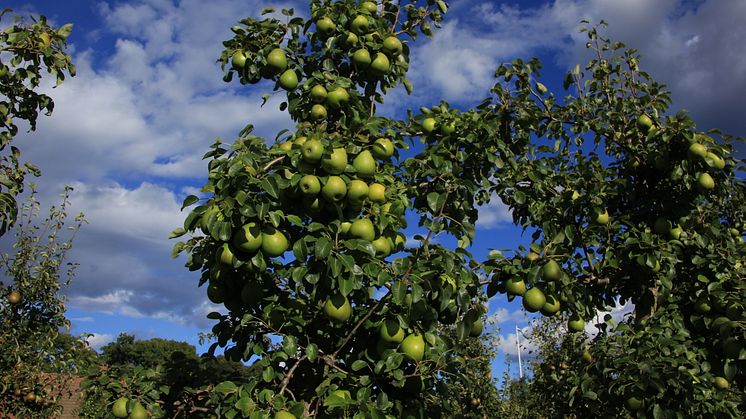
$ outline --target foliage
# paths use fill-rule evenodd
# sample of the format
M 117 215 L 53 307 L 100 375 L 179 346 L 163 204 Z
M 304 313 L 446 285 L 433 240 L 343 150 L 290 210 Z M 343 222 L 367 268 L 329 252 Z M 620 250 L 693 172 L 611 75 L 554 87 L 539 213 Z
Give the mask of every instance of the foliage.
M 55 29 L 49 25 L 45 17 L 32 18 L 32 24 L 25 24 L 20 16 L 15 16 L 12 24 L 0 30 L 0 235 L 1 237 L 16 220 L 18 209 L 16 197 L 23 192 L 25 175 L 29 173 L 39 177 L 40 170 L 29 162 L 21 163 L 20 148 L 11 144 L 19 129 L 18 125 L 20 120 L 28 124 L 31 131 L 36 129 L 37 118 L 40 112 L 50 115 L 55 104 L 48 95 L 38 92 L 45 71 L 55 78 L 57 86 L 63 82 L 67 74 L 71 76 L 75 76 L 75 68 L 69 55 L 64 51 L 66 40 L 72 29 L 72 24 L 67 24 Z M 12 11 L 6 8 L 0 14 L 0 21 Z
M 564 87 L 572 93 L 560 101 L 552 94 L 540 93 L 533 78 L 538 76 L 539 62 L 518 62 L 498 68 L 493 100 L 484 103 L 485 117 L 501 121 L 505 137 L 524 144 L 527 150 L 501 162 L 500 183 L 491 188 L 512 210 L 515 222 L 532 232 L 533 241 L 527 254 L 516 252 L 515 257 L 496 260 L 491 293 L 506 289 L 506 280 L 516 277 L 558 299 L 566 316 L 589 320 L 603 309 L 631 300 L 635 313 L 617 325 L 608 315 L 600 325 L 601 333 L 591 341 L 571 336 L 562 341 L 557 354 L 548 349 L 534 385 L 535 392 L 548 399 L 553 410 L 543 417 L 633 416 L 664 417 L 742 416 L 743 411 L 744 369 L 746 330 L 743 314 L 746 297 L 746 248 L 742 240 L 745 202 L 742 161 L 732 155 L 733 140 L 716 130 L 708 134 L 696 131 L 694 123 L 685 112 L 667 116 L 669 93 L 640 68 L 636 52 L 602 37 L 596 27 L 585 29 L 595 58 L 581 71 L 579 66 L 567 75 Z M 547 278 L 548 260 L 560 266 L 559 276 Z M 568 364 L 566 374 L 555 378 L 557 371 L 544 372 L 544 367 L 556 367 Z
M 218 320 L 213 333 L 229 358 L 247 360 L 258 356 L 254 365 L 262 371 L 261 379 L 215 387 L 224 399 L 215 413 L 219 415 L 264 415 L 287 410 L 296 416 L 345 417 L 423 414 L 425 406 L 415 394 L 434 387 L 434 379 L 446 369 L 448 353 L 455 347 L 452 338 L 438 332 L 439 318 L 452 317 L 459 341 L 465 339 L 484 310 L 477 299 L 480 278 L 469 264 L 471 257 L 465 249 L 473 237 L 476 212 L 473 196 L 474 179 L 429 147 L 406 163 L 395 165 L 390 157 L 425 133 L 419 122 L 376 117 L 376 107 L 387 90 L 401 84 L 412 89 L 405 76 L 409 66 L 409 46 L 398 38 L 431 35 L 448 8 L 444 2 L 365 3 L 312 1 L 309 22 L 284 9 L 286 23 L 274 18 L 242 20 L 221 56 L 228 82 L 237 77 L 241 83 L 255 83 L 268 78 L 289 92 L 282 106 L 298 124 L 294 133 L 280 132 L 276 145 L 269 147 L 247 127 L 229 150 L 218 140 L 209 153 L 210 178 L 203 191 L 212 195 L 194 209 L 173 236 L 194 233 L 187 241 L 176 245 L 175 253 L 188 252 L 188 269 L 201 271 L 211 301 L 225 304 L 229 314 L 211 313 L 208 317 Z M 406 208 L 420 214 L 420 224 L 429 231 L 417 248 L 403 249 Z M 401 345 L 380 339 L 380 329 L 387 321 L 408 336 Z M 455 250 L 431 242 L 438 233 L 452 234 L 462 244 Z M 355 181 L 367 191 L 357 199 L 344 197 Z M 190 196 L 184 206 L 196 204 L 200 199 Z M 445 154 L 460 148 L 455 144 L 441 152 Z M 313 97 L 312 89 L 324 91 Z
M 199 358 L 196 353 L 195 347 L 185 342 L 180 342 L 167 339 L 156 338 L 145 340 L 136 340 L 133 335 L 123 333 L 118 336 L 116 340 L 106 345 L 101 348 L 101 355 L 103 363 L 107 365 L 123 365 L 130 364 L 147 368 L 152 368 L 158 365 L 162 365 L 174 358 L 183 359 L 197 362 Z
M 243 85 L 269 80 L 288 94 L 281 106 L 297 123 L 294 132 L 280 131 L 271 147 L 247 126 L 230 148 L 218 140 L 206 155 L 210 170 L 204 198 L 188 196 L 183 207 L 195 206 L 172 237 L 190 236 L 175 246 L 174 254 L 187 253 L 187 268 L 200 273 L 208 298 L 228 311 L 210 313 L 217 342 L 230 359 L 252 360 L 262 376 L 237 384 L 228 381 L 213 388 L 209 404 L 217 415 L 259 417 L 287 411 L 297 417 L 387 417 L 432 415 L 421 395 L 433 391 L 484 314 L 479 296 L 485 284 L 489 298 L 500 292 L 523 296 L 525 309 L 569 320 L 568 327 L 580 330 L 597 312 L 621 301 L 635 303 L 634 317 L 618 325 L 607 319 L 592 343 L 571 335 L 584 349 L 585 366 L 567 374 L 559 391 L 549 387 L 540 390 L 554 398 L 552 416 L 618 416 L 631 397 L 640 398 L 638 416 L 679 416 L 737 415 L 740 411 L 734 396 L 743 391 L 745 267 L 746 250 L 742 238 L 745 187 L 736 175 L 744 164 L 732 155 L 733 139 L 717 131 L 702 134 L 685 112 L 667 116 L 669 93 L 640 68 L 637 53 L 600 36 L 596 27 L 584 29 L 595 57 L 582 71 L 579 65 L 565 79 L 566 97 L 559 99 L 539 82 L 539 60 L 499 66 L 491 95 L 472 110 L 457 111 L 444 102 L 399 121 L 375 115 L 386 91 L 402 83 L 408 92 L 409 45 L 399 38 L 430 35 L 448 9 L 446 2 L 336 2 L 313 0 L 309 22 L 284 9 L 285 22 L 275 18 L 241 20 L 220 58 L 229 83 L 235 76 Z M 467 250 L 473 240 L 479 207 L 495 195 L 511 208 L 515 223 L 531 232 L 532 245 L 512 252 L 491 251 L 487 261 L 476 261 Z M 406 212 L 418 216 L 420 246 L 403 248 Z M 451 235 L 456 246 L 449 246 L 431 241 L 435 235 Z M 402 158 L 398 151 L 412 146 L 412 157 Z M 440 326 L 455 323 L 455 336 Z M 513 392 L 528 398 L 522 383 Z
M 433 390 L 423 396 L 427 404 L 427 417 L 466 418 L 481 419 L 485 417 L 516 417 L 509 414 L 503 415 L 495 415 L 504 404 L 499 395 L 496 381 L 492 376 L 492 364 L 497 354 L 499 336 L 495 333 L 484 333 L 479 338 L 466 340 L 460 343 L 460 347 L 447 355 L 447 366 L 440 374 Z M 456 330 L 454 326 L 442 326 L 446 335 L 457 341 Z
M 80 415 L 84 417 L 112 417 L 112 405 L 121 396 L 140 402 L 144 408 L 156 417 L 200 417 L 206 410 L 210 392 L 215 383 L 230 381 L 242 382 L 259 373 L 237 362 L 231 362 L 222 357 L 198 357 L 194 346 L 187 343 L 157 338 L 137 341 L 134 336 L 122 333 L 114 341 L 104 346 L 98 364 L 89 369 L 85 382 L 86 396 Z
M 71 281 L 77 264 L 65 262 L 76 233 L 84 221 L 81 214 L 76 217 L 72 226 L 66 226 L 71 188 L 66 188 L 60 206 L 52 206 L 45 220 L 38 225 L 40 207 L 33 184 L 31 193 L 27 201 L 22 207 L 15 229 L 14 253 L 0 255 L 0 263 L 11 282 L 0 281 L 0 321 L 3 325 L 0 329 L 0 390 L 0 411 L 13 413 L 23 417 L 46 417 L 56 408 L 52 391 L 40 377 L 43 370 L 66 374 L 74 371 L 77 367 L 74 351 L 62 351 L 60 345 L 60 330 L 69 327 L 69 322 L 64 316 L 64 298 L 58 292 Z M 81 343 L 77 342 L 75 346 L 80 348 Z

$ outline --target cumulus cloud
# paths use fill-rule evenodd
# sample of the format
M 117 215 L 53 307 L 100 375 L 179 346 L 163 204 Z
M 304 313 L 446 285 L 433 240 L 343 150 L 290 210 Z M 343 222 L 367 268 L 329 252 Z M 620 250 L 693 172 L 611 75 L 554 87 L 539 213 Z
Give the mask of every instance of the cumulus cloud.
M 519 328 L 518 333 L 509 333 L 505 335 L 502 335 L 499 341 L 498 350 L 510 358 L 517 358 L 520 350 L 521 359 L 524 360 L 536 357 L 538 348 L 526 338 L 530 332 L 530 327 Z
M 86 341 L 90 348 L 99 351 L 102 347 L 111 342 L 114 341 L 114 336 L 110 334 L 102 333 L 90 333 L 90 336 L 87 337 Z
M 483 229 L 493 229 L 501 226 L 502 225 L 511 224 L 513 220 L 509 207 L 502 202 L 498 197 L 494 196 L 489 203 L 478 207 L 478 219 L 476 225 L 476 227 Z

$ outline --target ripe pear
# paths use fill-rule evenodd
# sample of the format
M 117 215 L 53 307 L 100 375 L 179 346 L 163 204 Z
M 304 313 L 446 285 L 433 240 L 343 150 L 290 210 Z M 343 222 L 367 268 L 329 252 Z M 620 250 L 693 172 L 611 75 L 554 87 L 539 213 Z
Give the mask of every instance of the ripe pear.
M 350 25 L 350 30 L 354 33 L 358 35 L 363 35 L 368 32 L 369 28 L 369 22 L 368 18 L 362 15 L 357 15 L 352 21 Z
M 328 201 L 333 203 L 337 203 L 343 200 L 346 195 L 347 191 L 347 186 L 344 180 L 338 176 L 330 176 L 327 180 L 321 191 L 322 196 Z
M 403 50 L 403 46 L 401 42 L 396 36 L 390 36 L 383 40 L 383 51 L 392 56 L 397 56 L 401 54 Z
M 302 146 L 301 151 L 302 156 L 304 160 L 311 163 L 315 163 L 320 161 L 323 155 L 324 147 L 320 141 L 316 139 L 310 139 L 305 142 Z
M 370 219 L 366 218 L 355 220 L 352 224 L 349 232 L 350 236 L 372 242 L 375 238 L 375 229 Z
M 386 138 L 378 138 L 374 143 L 371 149 L 372 153 L 376 158 L 381 159 L 385 159 L 390 157 L 394 154 L 395 148 L 394 144 L 390 139 Z
M 390 62 L 388 58 L 385 54 L 378 52 L 375 58 L 370 65 L 371 65 L 371 69 L 375 72 L 380 75 L 385 75 L 389 73 L 391 69 Z
M 368 188 L 368 199 L 372 202 L 382 204 L 386 202 L 386 195 L 385 197 L 386 187 L 379 183 L 371 183 Z
M 323 85 L 317 84 L 312 87 L 309 93 L 309 96 L 313 102 L 317 103 L 321 103 L 325 101 L 327 97 L 328 93 L 326 89 L 325 89 Z
M 289 91 L 293 90 L 297 87 L 298 83 L 298 77 L 295 71 L 291 69 L 288 69 L 281 75 L 279 81 L 279 85 L 284 89 Z
M 350 100 L 350 96 L 347 90 L 343 88 L 339 87 L 329 92 L 326 99 L 326 103 L 331 107 L 335 109 L 341 108 L 343 104 Z
M 352 60 L 357 67 L 366 68 L 371 64 L 372 60 L 369 51 L 363 48 L 357 50 L 353 53 Z
M 274 74 L 278 74 L 284 71 L 287 67 L 287 58 L 284 51 L 279 48 L 275 48 L 268 54 L 266 58 L 267 62 L 267 69 L 270 73 Z
M 347 186 L 348 190 L 347 193 L 347 197 L 348 201 L 353 202 L 362 202 L 368 197 L 369 187 L 363 180 L 356 179 L 349 182 Z
M 377 166 L 377 162 L 373 157 L 370 151 L 364 150 L 354 158 L 352 164 L 356 171 L 359 177 L 372 177 L 376 172 Z
M 322 160 L 322 168 L 328 173 L 337 175 L 343 173 L 347 165 L 348 161 L 348 157 L 345 148 L 335 148 L 332 152 L 329 157 Z
M 323 105 L 319 104 L 314 104 L 311 109 L 310 114 L 311 118 L 315 121 L 320 121 L 327 118 L 327 111 L 325 107 Z

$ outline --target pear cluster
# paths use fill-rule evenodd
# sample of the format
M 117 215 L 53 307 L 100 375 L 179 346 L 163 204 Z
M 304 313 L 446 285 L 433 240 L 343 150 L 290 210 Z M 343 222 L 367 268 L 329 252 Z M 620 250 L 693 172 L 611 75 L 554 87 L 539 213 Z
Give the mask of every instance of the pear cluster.
M 547 293 L 543 290 L 550 289 L 561 289 L 562 286 L 561 281 L 563 274 L 562 268 L 556 260 L 552 259 L 542 261 L 543 258 L 537 253 L 532 251 L 524 258 L 529 265 L 540 264 L 540 279 L 538 283 L 529 288 L 523 278 L 515 277 L 508 278 L 501 284 L 500 289 L 503 293 L 507 293 L 510 302 L 517 296 L 522 297 L 522 301 L 524 308 L 530 313 L 539 312 L 545 316 L 553 316 L 561 310 L 562 306 L 558 297 L 550 293 Z M 585 323 L 577 315 L 573 315 L 568 326 L 571 331 L 582 331 L 583 327 L 577 328 L 578 321 Z

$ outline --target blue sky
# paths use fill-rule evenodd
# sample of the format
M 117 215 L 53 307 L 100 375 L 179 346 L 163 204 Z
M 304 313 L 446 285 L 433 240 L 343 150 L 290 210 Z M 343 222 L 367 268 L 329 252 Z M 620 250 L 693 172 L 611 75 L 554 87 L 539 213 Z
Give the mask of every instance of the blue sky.
M 302 1 L 285 1 L 280 3 L 232 0 L 34 1 L 5 1 L 2 5 L 22 14 L 43 13 L 56 24 L 74 23 L 70 48 L 79 74 L 56 89 L 45 87 L 56 102 L 54 116 L 40 119 L 38 131 L 17 139 L 26 158 L 40 166 L 44 175 L 37 181 L 47 204 L 53 202 L 65 183 L 74 186 L 73 209 L 85 212 L 89 222 L 79 234 L 70 257 L 80 264 L 75 280 L 67 291 L 73 333 L 92 332 L 91 345 L 98 347 L 125 331 L 144 339 L 157 336 L 197 343 L 197 334 L 211 327 L 204 315 L 213 309 L 197 283 L 198 277 L 183 267 L 184 259 L 171 260 L 168 234 L 186 215 L 179 210 L 182 199 L 200 187 L 208 170 L 201 157 L 216 136 L 230 142 L 245 124 L 254 123 L 259 134 L 271 139 L 278 130 L 291 127 L 289 118 L 278 110 L 279 94 L 261 108 L 261 95 L 272 90 L 269 83 L 247 88 L 224 83 L 216 61 L 222 41 L 231 37 L 229 28 L 243 17 L 256 16 L 264 6 L 294 7 L 299 14 L 308 14 Z M 401 117 L 404 109 L 435 105 L 443 98 L 456 107 L 468 108 L 487 95 L 497 65 L 518 58 L 540 57 L 545 64 L 542 82 L 557 92 L 567 69 L 587 60 L 584 35 L 578 33 L 580 18 L 609 21 L 608 35 L 638 49 L 642 55 L 641 67 L 673 89 L 674 110 L 689 109 L 702 130 L 718 127 L 733 135 L 746 135 L 746 98 L 746 0 L 595 0 L 501 1 L 454 0 L 445 22 L 433 40 L 419 39 L 412 51 L 414 94 L 407 97 L 401 89 L 389 93 L 382 114 Z M 497 201 L 481 209 L 474 255 L 484 258 L 488 248 L 514 248 L 529 241 L 511 223 L 510 213 Z M 490 300 L 490 316 L 499 323 L 502 353 L 495 363 L 497 376 L 503 368 L 504 355 L 515 356 L 515 324 L 525 328 L 528 318 L 517 301 L 509 305 L 502 295 Z

